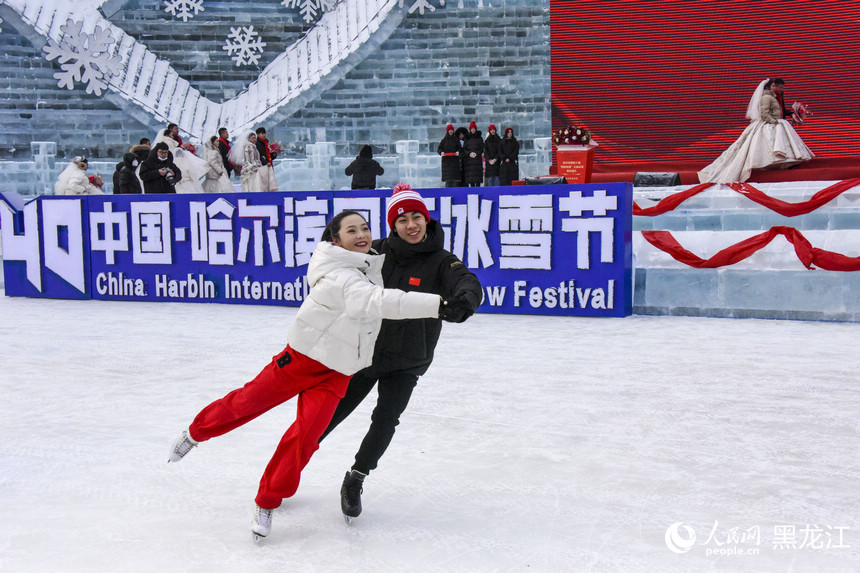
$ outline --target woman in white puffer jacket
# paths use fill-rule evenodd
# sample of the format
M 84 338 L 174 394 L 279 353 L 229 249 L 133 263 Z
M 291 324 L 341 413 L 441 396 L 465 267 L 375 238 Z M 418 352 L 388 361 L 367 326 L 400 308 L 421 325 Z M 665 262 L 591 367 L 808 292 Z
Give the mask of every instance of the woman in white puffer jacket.
M 383 319 L 437 318 L 443 303 L 439 295 L 382 288 L 381 268 L 384 256 L 371 254 L 371 234 L 365 218 L 355 211 L 345 211 L 332 218 L 310 261 L 307 274 L 311 289 L 288 331 L 286 349 L 274 357 L 255 379 L 204 408 L 175 441 L 168 461 L 179 461 L 198 443 L 229 432 L 299 394 L 296 420 L 283 436 L 260 481 L 252 530 L 257 541 L 270 532 L 272 511 L 297 491 L 301 472 L 319 446 L 319 441 L 348 385 L 351 375 L 371 364 L 376 339 Z
M 60 174 L 55 184 L 55 195 L 100 195 L 104 193 L 97 187 L 91 184 L 87 175 L 88 161 L 84 156 L 76 156 Z

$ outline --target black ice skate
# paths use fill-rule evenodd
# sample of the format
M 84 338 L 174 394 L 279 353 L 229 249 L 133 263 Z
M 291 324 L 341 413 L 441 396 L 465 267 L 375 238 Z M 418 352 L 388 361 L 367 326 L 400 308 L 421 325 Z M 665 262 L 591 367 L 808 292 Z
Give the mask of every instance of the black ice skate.
M 360 472 L 353 470 L 346 473 L 341 490 L 341 506 L 345 521 L 350 524 L 352 520 L 360 515 L 362 510 L 361 501 L 361 497 L 363 481 L 366 476 Z

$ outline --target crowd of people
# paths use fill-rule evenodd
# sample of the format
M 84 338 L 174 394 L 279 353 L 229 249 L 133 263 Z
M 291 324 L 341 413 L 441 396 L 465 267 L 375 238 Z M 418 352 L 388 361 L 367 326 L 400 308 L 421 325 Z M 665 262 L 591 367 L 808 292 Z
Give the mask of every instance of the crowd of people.
M 518 165 L 519 143 L 516 138 L 512 127 L 505 128 L 503 137 L 498 136 L 495 124 L 489 125 L 487 138 L 484 139 L 475 121 L 471 121 L 468 129 L 462 127 L 455 129 L 451 123 L 447 125 L 445 134 L 437 148 L 437 152 L 441 157 L 441 178 L 446 187 L 509 186 L 519 179 L 519 169 Z
M 116 165 L 112 180 L 114 194 L 232 192 L 236 190 L 230 175 L 240 177 L 240 189 L 245 192 L 278 191 L 273 162 L 281 148 L 279 144 L 269 144 L 264 126 L 230 143 L 228 129 L 222 128 L 203 143 L 202 157 L 194 145 L 183 141 L 179 133 L 178 125 L 172 123 L 158 133 L 153 141 L 145 137 L 127 151 Z M 61 173 L 55 184 L 55 194 L 66 195 L 102 194 L 104 181 L 100 175 L 88 174 L 89 160 L 83 156 L 76 156 Z
M 243 134 L 231 142 L 228 129 L 223 127 L 203 142 L 202 153 L 192 144 L 183 141 L 177 124 L 172 123 L 157 133 L 154 139 L 144 138 L 130 148 L 116 165 L 112 180 L 114 194 L 232 192 L 237 190 L 232 177 L 239 177 L 239 189 L 244 192 L 277 191 L 278 186 L 273 163 L 281 149 L 279 143 L 269 143 L 264 126 Z M 494 186 L 509 185 L 519 178 L 518 156 L 519 144 L 511 127 L 506 128 L 502 138 L 497 133 L 495 125 L 490 125 L 485 140 L 473 120 L 468 129 L 449 126 L 436 151 L 441 155 L 441 178 L 446 187 Z M 55 195 L 102 194 L 104 181 L 100 175 L 87 173 L 89 162 L 85 156 L 76 156 L 62 172 L 55 184 Z M 352 177 L 351 189 L 377 189 L 377 177 L 384 175 L 384 169 L 373 157 L 373 147 L 363 144 L 357 157 L 344 170 L 345 175 Z

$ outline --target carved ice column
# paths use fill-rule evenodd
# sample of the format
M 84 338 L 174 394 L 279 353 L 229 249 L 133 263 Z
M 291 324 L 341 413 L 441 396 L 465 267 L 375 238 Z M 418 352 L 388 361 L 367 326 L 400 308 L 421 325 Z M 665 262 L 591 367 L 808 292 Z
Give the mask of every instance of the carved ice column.
M 56 142 L 43 142 L 35 141 L 30 143 L 34 162 L 34 168 L 33 189 L 36 194 L 54 194 L 54 189 L 55 174 L 54 172 L 57 150 L 57 146 Z

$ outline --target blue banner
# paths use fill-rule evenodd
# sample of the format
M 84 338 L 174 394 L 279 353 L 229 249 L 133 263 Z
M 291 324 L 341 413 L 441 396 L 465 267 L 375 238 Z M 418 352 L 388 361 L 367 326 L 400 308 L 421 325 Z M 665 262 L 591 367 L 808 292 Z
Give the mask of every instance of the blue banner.
M 42 196 L 23 206 L 5 197 L 0 198 L 0 229 L 3 247 L 5 290 L 8 296 L 289 305 L 298 307 L 307 295 L 306 266 L 328 220 L 343 209 L 354 209 L 366 215 L 374 238 L 388 233 L 384 209 L 391 190 L 177 195 L 115 195 L 68 197 Z M 625 183 L 602 184 L 426 189 L 420 190 L 430 213 L 444 227 L 446 248 L 458 256 L 480 279 L 484 287 L 483 312 L 596 316 L 628 316 L 632 306 L 632 186 Z

